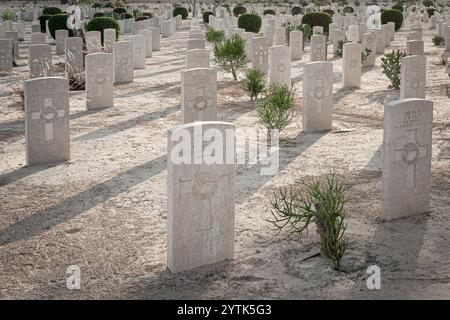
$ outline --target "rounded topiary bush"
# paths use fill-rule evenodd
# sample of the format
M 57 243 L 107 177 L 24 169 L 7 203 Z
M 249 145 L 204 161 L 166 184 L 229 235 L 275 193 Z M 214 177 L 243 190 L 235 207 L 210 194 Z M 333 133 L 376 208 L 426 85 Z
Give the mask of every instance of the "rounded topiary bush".
M 238 20 L 238 27 L 241 28 L 245 29 L 246 32 L 250 32 L 257 33 L 261 30 L 262 20 L 260 16 L 256 14 L 248 13 L 249 14 L 244 14 L 239 17 Z
M 101 40 L 103 44 L 103 30 L 105 29 L 112 28 L 116 30 L 116 40 L 118 40 L 119 36 L 120 28 L 119 24 L 116 19 L 109 17 L 99 17 L 91 20 L 87 25 L 87 31 L 100 31 L 101 33 Z
M 142 13 L 142 16 L 150 18 L 154 17 L 152 16 L 154 15 L 150 12 L 146 12 Z
M 314 12 L 310 13 L 306 13 L 303 17 L 302 20 L 302 24 L 308 24 L 311 28 L 311 29 L 315 26 L 322 26 L 324 30 L 324 33 L 328 33 L 329 28 L 329 24 L 332 23 L 332 19 L 330 15 L 326 13 L 322 12 Z
M 176 17 L 177 15 L 181 15 L 183 20 L 187 19 L 188 15 L 188 10 L 186 8 L 182 7 L 178 7 L 173 10 L 173 17 Z
M 401 28 L 403 21 L 403 15 L 399 10 L 391 9 L 386 9 L 388 10 L 384 10 L 381 14 L 381 20 L 382 24 L 385 24 L 389 22 L 394 22 L 395 24 L 395 31 L 397 31 Z
M 296 6 L 292 7 L 291 12 L 291 13 L 293 16 L 296 15 L 302 14 L 303 10 L 301 7 Z
M 51 15 L 60 14 L 62 13 L 61 9 L 60 9 L 56 7 L 47 7 L 43 9 L 43 15 Z
M 426 7 L 430 7 L 433 6 L 433 1 L 431 0 L 425 0 L 421 3 Z
M 93 17 L 95 18 L 98 17 L 105 16 L 105 13 L 101 12 L 96 12 L 98 13 L 94 13 Z
M 43 15 L 38 18 L 40 23 L 41 34 L 42 33 L 46 33 L 46 21 L 50 19 L 51 17 L 51 15 Z
M 122 7 L 117 7 L 119 8 L 114 8 L 113 11 L 113 13 L 120 15 L 121 14 L 127 13 L 127 10 L 126 9 Z
M 329 14 L 331 16 L 335 15 L 334 14 L 334 11 L 331 9 L 324 9 L 323 12 Z
M 267 9 L 263 11 L 263 15 L 276 15 L 275 11 L 271 9 Z
M 135 18 L 135 21 L 140 21 L 149 19 L 149 17 L 143 16 L 139 16 Z
M 48 26 L 50 34 L 53 39 L 55 39 L 55 31 L 58 30 L 68 30 L 69 32 L 69 37 L 73 36 L 73 32 L 67 28 L 67 24 L 68 14 L 55 14 L 57 15 L 52 15 L 48 21 Z
M 355 10 L 351 7 L 347 6 L 348 7 L 345 7 L 343 11 L 345 12 L 343 13 L 353 13 L 354 11 Z
M 208 12 L 204 12 L 203 15 L 203 22 L 205 23 L 209 23 L 209 18 L 212 14 L 213 16 L 213 12 L 207 11 Z
M 247 13 L 247 9 L 243 6 L 236 6 L 233 10 L 233 14 L 236 18 L 237 17 L 243 14 Z
M 399 10 L 397 11 L 403 12 L 404 10 L 403 6 L 402 6 L 398 4 L 397 4 L 393 6 L 392 5 L 392 9 Z

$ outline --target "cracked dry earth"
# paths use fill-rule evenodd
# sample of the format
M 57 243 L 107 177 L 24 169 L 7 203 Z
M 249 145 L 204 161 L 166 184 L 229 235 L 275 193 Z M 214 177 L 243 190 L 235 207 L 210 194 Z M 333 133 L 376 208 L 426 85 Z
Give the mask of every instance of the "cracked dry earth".
M 84 92 L 70 92 L 71 158 L 69 162 L 48 166 L 25 167 L 24 115 L 8 86 L 17 76 L 3 75 L 0 81 L 0 298 L 37 299 L 103 299 L 210 298 L 371 299 L 450 298 L 450 102 L 444 90 L 450 82 L 443 66 L 437 64 L 443 49 L 432 46 L 431 37 L 436 31 L 424 29 L 427 64 L 427 98 L 434 101 L 434 108 L 431 212 L 391 222 L 380 221 L 381 189 L 381 147 L 383 131 L 383 103 L 399 98 L 399 92 L 389 88 L 389 81 L 381 72 L 379 55 L 375 67 L 363 69 L 362 88 L 357 90 L 341 89 L 341 59 L 332 59 L 334 66 L 334 128 L 332 132 L 308 134 L 302 133 L 302 66 L 309 61 L 309 47 L 302 61 L 292 62 L 292 75 L 299 112 L 294 122 L 281 134 L 280 171 L 276 176 L 260 176 L 258 167 L 238 167 L 236 181 L 235 259 L 231 262 L 173 275 L 166 270 L 166 130 L 180 124 L 180 72 L 184 67 L 188 22 L 170 39 L 162 39 L 160 52 L 147 59 L 146 70 L 135 70 L 135 83 L 114 87 L 115 108 L 86 111 Z M 314 229 L 302 238 L 276 232 L 265 220 L 268 216 L 267 208 L 271 194 L 276 188 L 296 184 L 303 177 L 320 177 L 333 170 L 350 186 L 347 206 L 349 247 L 343 262 L 343 272 L 334 271 L 325 260 L 317 256 L 319 239 Z M 255 109 L 238 83 L 229 75 L 218 72 L 218 120 L 235 123 L 238 127 L 259 127 Z M 366 268 L 376 263 L 382 271 L 382 290 L 366 289 Z M 75 264 L 81 268 L 81 290 L 68 290 L 66 268 Z M 410 28 L 408 23 L 386 51 L 406 47 L 406 35 Z M 26 75 L 27 38 L 22 45 L 17 75 Z

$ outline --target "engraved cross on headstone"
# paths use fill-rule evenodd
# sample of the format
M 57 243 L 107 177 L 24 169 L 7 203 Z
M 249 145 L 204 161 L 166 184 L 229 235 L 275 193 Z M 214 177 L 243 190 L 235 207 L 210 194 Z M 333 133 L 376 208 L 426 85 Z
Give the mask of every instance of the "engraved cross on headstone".
M 53 125 L 56 118 L 61 118 L 65 116 L 65 110 L 60 110 L 56 109 L 53 105 L 53 98 L 44 98 L 44 106 L 40 111 L 36 112 L 31 112 L 31 120 L 40 120 L 44 122 L 44 140 L 49 143 L 52 143 L 54 139 L 54 127 Z

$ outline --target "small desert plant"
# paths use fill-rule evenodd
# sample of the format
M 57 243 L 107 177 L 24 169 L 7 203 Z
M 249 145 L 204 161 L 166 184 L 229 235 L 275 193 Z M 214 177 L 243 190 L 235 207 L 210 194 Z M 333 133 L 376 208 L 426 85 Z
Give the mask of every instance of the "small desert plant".
M 204 12 L 202 18 L 203 18 L 203 22 L 205 23 L 209 23 L 209 17 L 212 15 L 214 15 L 213 12 L 207 11 L 208 12 Z
M 5 11 L 1 14 L 0 18 L 1 16 L 2 21 L 13 20 L 14 18 L 13 14 L 9 11 Z
M 372 51 L 371 49 L 367 48 L 365 48 L 364 51 L 361 52 L 361 62 L 363 62 L 371 55 Z
M 24 100 L 25 102 L 24 90 L 25 78 L 21 77 L 17 77 L 16 81 L 8 85 L 10 88 L 13 94 L 13 95 L 17 95 L 20 99 L 20 105 L 22 108 L 23 111 L 25 109 Z
M 267 130 L 268 136 L 270 137 L 274 129 L 278 130 L 280 132 L 291 123 L 296 113 L 294 97 L 294 89 L 286 86 L 271 86 L 268 90 L 267 96 L 257 104 L 256 110 L 261 123 Z
M 441 54 L 439 61 L 439 65 L 441 65 L 446 66 L 448 63 L 448 58 L 447 54 L 443 53 L 444 54 Z
M 400 85 L 400 81 L 401 63 L 402 58 L 406 56 L 405 52 L 401 50 L 394 50 L 381 58 L 382 62 L 383 73 L 391 80 L 392 85 L 395 89 L 399 89 Z
M 223 70 L 232 74 L 235 81 L 237 80 L 237 75 L 240 69 L 244 67 L 246 63 L 245 42 L 239 35 L 234 35 L 234 36 L 220 43 L 216 43 L 214 46 L 214 57 L 215 61 Z
M 212 27 L 207 27 L 207 30 L 205 34 L 205 37 L 207 41 L 213 44 L 222 42 L 225 38 L 225 31 L 221 30 L 216 30 Z
M 252 101 L 254 99 L 256 100 L 260 94 L 264 92 L 266 89 L 267 83 L 265 77 L 265 73 L 257 69 L 250 69 L 245 73 L 245 77 L 242 81 L 242 86 L 245 91 L 247 91 Z
M 345 194 L 348 188 L 338 181 L 334 174 L 328 174 L 325 183 L 315 179 L 309 182 L 301 180 L 302 189 L 292 188 L 288 189 L 284 188 L 274 192 L 271 202 L 271 210 L 272 218 L 268 220 L 271 223 L 280 231 L 286 227 L 290 234 L 297 234 L 302 236 L 305 231 L 308 232 L 308 228 L 313 222 L 316 226 L 321 239 L 321 254 L 331 260 L 335 269 L 339 271 L 343 255 L 344 255 L 347 245 L 347 240 L 345 236 L 347 225 L 345 221 L 346 215 L 344 205 L 346 201 Z
M 336 56 L 341 57 L 343 56 L 343 46 L 345 43 L 345 41 L 341 40 L 339 40 L 337 44 L 336 51 L 336 53 L 335 51 Z
M 432 37 L 432 41 L 435 46 L 439 46 L 444 44 L 445 43 L 445 39 L 442 36 L 436 35 Z
M 85 90 L 85 76 L 84 72 L 79 72 L 81 73 L 71 73 L 67 75 L 69 84 L 69 90 L 72 91 L 76 91 Z

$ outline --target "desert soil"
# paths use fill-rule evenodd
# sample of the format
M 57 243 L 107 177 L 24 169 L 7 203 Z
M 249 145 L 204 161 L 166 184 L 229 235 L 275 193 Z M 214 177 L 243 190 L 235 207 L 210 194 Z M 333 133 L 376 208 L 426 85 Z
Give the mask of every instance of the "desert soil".
M 115 108 L 87 111 L 84 92 L 70 92 L 71 161 L 52 165 L 25 167 L 24 115 L 17 96 L 13 95 L 8 85 L 27 75 L 27 48 L 29 37 L 21 44 L 19 65 L 14 74 L 3 75 L 0 80 L 0 298 L 7 299 L 136 299 L 215 298 L 267 299 L 371 299 L 450 298 L 450 101 L 445 92 L 450 80 L 439 60 L 444 48 L 434 47 L 430 39 L 436 32 L 425 27 L 424 35 L 427 64 L 427 99 L 434 101 L 431 212 L 386 223 L 380 219 L 381 191 L 381 169 L 384 103 L 398 99 L 400 91 L 389 88 L 390 81 L 382 74 L 380 55 L 376 60 L 376 66 L 363 69 L 361 89 L 341 89 L 341 59 L 332 58 L 330 44 L 329 59 L 334 63 L 334 94 L 333 131 L 307 134 L 302 132 L 302 66 L 309 61 L 309 47 L 301 61 L 292 62 L 292 75 L 299 112 L 293 123 L 281 134 L 280 169 L 276 176 L 260 176 L 258 167 L 238 167 L 236 181 L 235 259 L 230 262 L 172 275 L 166 268 L 166 130 L 180 124 L 180 71 L 184 69 L 188 21 L 173 37 L 161 40 L 161 50 L 147 60 L 146 70 L 135 70 L 135 82 L 114 88 Z M 335 271 L 327 261 L 319 256 L 319 237 L 313 228 L 302 238 L 278 232 L 267 222 L 269 201 L 274 189 L 299 184 L 300 178 L 321 177 L 333 170 L 349 186 L 347 206 L 349 247 L 344 257 L 342 271 Z M 254 106 L 240 86 L 230 75 L 218 72 L 218 120 L 235 123 L 237 127 L 260 128 Z M 367 290 L 367 266 L 375 264 L 381 268 L 382 290 Z M 81 290 L 70 290 L 66 288 L 67 267 L 76 264 L 81 270 Z M 386 51 L 406 48 L 406 36 L 410 28 L 409 22 Z M 55 62 L 63 61 L 63 57 L 56 57 Z

